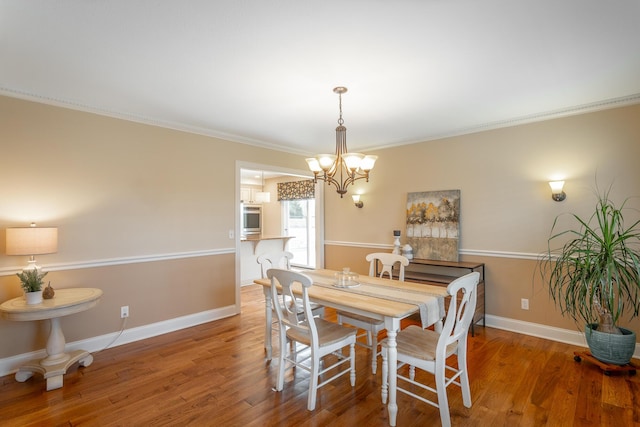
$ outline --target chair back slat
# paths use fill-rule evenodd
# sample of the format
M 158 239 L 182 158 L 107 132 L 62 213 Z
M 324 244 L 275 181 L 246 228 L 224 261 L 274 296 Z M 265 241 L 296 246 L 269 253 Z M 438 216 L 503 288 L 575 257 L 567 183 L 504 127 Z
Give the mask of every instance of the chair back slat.
M 375 276 L 375 267 L 378 260 L 382 266 L 379 277 L 383 277 L 386 273 L 390 279 L 393 279 L 392 269 L 395 264 L 399 262 L 399 280 L 404 282 L 404 267 L 409 265 L 409 260 L 404 256 L 391 253 L 371 253 L 366 256 L 366 260 L 370 262 L 369 276 Z
M 261 278 L 267 278 L 267 270 L 271 268 L 278 268 L 283 269 L 290 270 L 291 268 L 290 262 L 294 255 L 288 251 L 278 251 L 274 252 L 269 252 L 261 255 L 257 257 L 257 262 L 261 267 Z
M 477 299 L 477 286 L 480 276 L 478 272 L 472 272 L 453 281 L 448 285 L 447 290 L 451 297 L 448 310 L 447 315 L 437 347 L 437 352 L 444 354 L 448 346 L 463 339 L 466 340 L 466 336 L 472 320 L 474 316 Z M 458 303 L 458 297 L 461 293 L 461 299 Z
M 283 269 L 272 268 L 267 270 L 267 276 L 271 281 L 271 295 L 277 318 L 285 327 L 295 329 L 298 333 L 310 336 L 311 342 L 317 342 L 318 335 L 316 325 L 313 319 L 313 315 L 308 293 L 308 288 L 312 286 L 313 280 L 305 274 Z M 302 311 L 295 301 L 299 300 L 293 292 L 295 283 L 300 283 L 302 292 Z M 278 285 L 282 288 L 278 291 Z

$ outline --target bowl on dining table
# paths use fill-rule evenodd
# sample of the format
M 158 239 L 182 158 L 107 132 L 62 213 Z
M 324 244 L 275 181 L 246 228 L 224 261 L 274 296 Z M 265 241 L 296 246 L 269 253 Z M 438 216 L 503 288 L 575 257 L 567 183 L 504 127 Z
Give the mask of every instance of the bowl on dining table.
M 349 268 L 344 268 L 341 272 L 336 272 L 334 276 L 335 280 L 334 286 L 340 288 L 350 288 L 354 287 L 359 286 L 358 280 L 359 276 L 356 272 L 351 272 Z

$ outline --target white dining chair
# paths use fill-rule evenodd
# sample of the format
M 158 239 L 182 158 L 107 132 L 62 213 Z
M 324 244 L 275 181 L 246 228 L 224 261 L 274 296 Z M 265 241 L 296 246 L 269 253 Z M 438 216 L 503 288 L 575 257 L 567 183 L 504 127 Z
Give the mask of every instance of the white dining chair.
M 291 268 L 291 260 L 294 255 L 288 251 L 273 251 L 275 252 L 264 253 L 257 257 L 257 261 L 260 265 L 262 278 L 267 278 L 267 271 L 272 268 L 280 268 L 290 270 Z M 272 316 L 272 322 L 265 322 L 265 347 L 267 350 L 266 360 L 272 360 L 271 347 L 271 338 L 274 324 L 277 324 L 277 319 Z M 324 317 L 324 306 L 316 303 L 311 303 L 313 315 L 317 317 Z M 295 301 L 300 315 L 302 314 L 302 302 L 298 297 Z
M 446 388 L 452 383 L 461 387 L 464 407 L 471 407 L 472 402 L 467 367 L 467 333 L 474 315 L 477 297 L 478 272 L 472 272 L 455 280 L 448 285 L 447 290 L 451 297 L 445 323 L 440 333 L 413 325 L 399 332 L 396 337 L 397 365 L 398 370 L 405 365 L 409 365 L 409 376 L 401 375 L 398 371 L 390 372 L 388 365 L 388 347 L 386 339 L 382 341 L 382 402 L 387 403 L 389 377 L 395 374 L 399 384 L 402 381 L 436 394 L 437 401 L 430 400 L 398 385 L 396 390 L 439 408 L 442 427 L 451 426 Z M 435 378 L 435 389 L 417 381 L 414 374 L 417 368 L 433 374 Z M 457 356 L 455 366 L 446 363 L 453 354 Z M 395 425 L 395 420 L 391 420 L 391 425 Z
M 355 353 L 356 329 L 347 327 L 313 316 L 308 291 L 314 281 L 305 274 L 283 269 L 268 269 L 267 274 L 271 282 L 271 294 L 279 325 L 280 348 L 276 390 L 283 391 L 285 370 L 295 367 L 308 371 L 310 376 L 307 409 L 311 411 L 315 410 L 317 390 L 323 386 L 349 372 L 351 387 L 355 386 Z M 301 284 L 303 313 L 301 317 L 295 307 L 288 303 L 288 298 L 294 299 L 293 287 L 295 282 Z M 329 354 L 336 356 L 338 361 L 321 365 L 323 358 Z M 349 357 L 342 354 L 343 347 L 349 347 Z M 319 382 L 321 375 L 325 380 Z M 340 369 L 346 363 L 348 367 Z M 289 347 L 288 343 L 292 344 L 290 351 Z M 278 292 L 278 285 L 282 288 Z
M 369 276 L 376 276 L 376 266 L 379 261 L 381 265 L 379 277 L 384 277 L 385 273 L 388 275 L 388 278 L 393 279 L 393 268 L 397 263 L 399 267 L 398 276 L 399 281 L 404 281 L 404 267 L 409 266 L 409 259 L 402 255 L 390 253 L 371 253 L 364 258 L 370 263 L 369 270 Z
M 290 270 L 291 268 L 291 260 L 294 256 L 292 252 L 286 251 L 274 251 L 259 255 L 257 258 L 257 262 L 260 266 L 261 270 L 261 278 L 267 278 L 267 270 L 274 268 L 280 268 Z
M 342 311 L 337 311 L 338 323 L 343 325 L 343 322 L 364 330 L 364 333 L 358 336 L 359 338 L 366 336 L 366 344 L 358 341 L 357 344 L 370 349 L 372 354 L 371 366 L 373 375 L 377 373 L 377 357 L 381 354 L 378 348 L 378 335 L 384 328 L 384 321 Z M 366 256 L 366 260 L 370 262 L 369 276 L 375 277 L 376 263 L 380 262 L 382 266 L 379 277 L 384 277 L 385 273 L 393 280 L 393 268 L 395 264 L 399 264 L 399 280 L 404 281 L 404 267 L 409 264 L 409 260 L 405 257 L 401 255 L 389 253 L 371 253 Z

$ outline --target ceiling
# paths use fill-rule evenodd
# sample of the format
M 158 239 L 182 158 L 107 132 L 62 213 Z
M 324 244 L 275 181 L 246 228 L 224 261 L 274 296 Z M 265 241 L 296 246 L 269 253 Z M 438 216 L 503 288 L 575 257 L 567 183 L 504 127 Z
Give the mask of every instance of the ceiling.
M 350 152 L 422 141 L 615 106 L 640 102 L 640 1 L 636 0 L 397 0 L 324 0 L 318 3 L 300 0 L 190 0 L 180 1 L 140 0 L 64 0 L 49 1 L 0 0 L 0 94 L 303 154 L 334 151 L 339 99 L 331 90 L 338 85 L 350 89 L 343 97 L 343 113 Z

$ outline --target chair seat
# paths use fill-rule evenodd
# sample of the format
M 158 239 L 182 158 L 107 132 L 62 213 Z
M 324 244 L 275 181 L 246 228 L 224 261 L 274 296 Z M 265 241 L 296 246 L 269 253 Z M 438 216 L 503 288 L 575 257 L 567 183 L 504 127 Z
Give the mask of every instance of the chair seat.
M 435 353 L 440 334 L 436 332 L 413 325 L 411 325 L 397 334 L 396 338 L 398 354 L 404 354 L 418 359 L 431 361 L 435 360 Z M 446 357 L 454 354 L 457 348 L 457 341 L 447 346 Z M 381 344 L 383 348 L 388 348 L 386 338 Z
M 311 310 L 314 311 L 318 309 L 324 309 L 324 306 L 321 305 L 316 303 L 310 303 Z M 302 303 L 301 301 L 300 299 L 300 303 Z M 316 314 L 315 312 L 314 314 Z
M 311 303 L 310 306 L 314 316 L 321 317 L 324 313 L 324 306 L 315 303 Z M 296 302 L 297 314 L 302 315 L 304 311 L 303 304 L 302 306 L 302 301 L 300 299 L 296 299 Z M 291 306 L 292 304 L 289 299 L 287 303 Z M 275 314 L 275 309 L 276 308 L 272 307 L 272 310 Z M 277 323 L 277 319 L 274 319 L 272 322 Z
M 337 324 L 320 318 L 315 318 L 315 322 L 318 333 L 318 343 L 320 347 L 323 347 L 342 341 L 351 335 L 356 335 L 357 331 L 356 329 Z M 310 340 L 309 336 L 294 329 L 288 329 L 287 332 L 288 337 L 293 340 L 306 345 L 310 345 Z M 301 324 L 305 325 L 308 323 L 304 322 Z
M 321 305 L 316 303 L 310 303 L 311 310 L 314 312 L 314 315 L 321 315 L 323 314 L 324 306 Z M 296 298 L 295 301 L 296 306 L 298 314 L 302 314 L 304 310 L 303 302 L 301 298 Z M 290 298 L 285 298 L 286 302 L 291 305 L 292 303 Z M 318 310 L 322 310 L 322 313 L 317 313 L 316 311 Z

